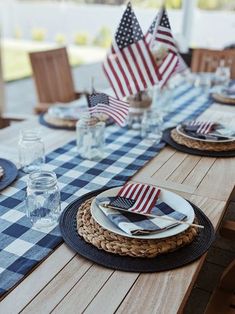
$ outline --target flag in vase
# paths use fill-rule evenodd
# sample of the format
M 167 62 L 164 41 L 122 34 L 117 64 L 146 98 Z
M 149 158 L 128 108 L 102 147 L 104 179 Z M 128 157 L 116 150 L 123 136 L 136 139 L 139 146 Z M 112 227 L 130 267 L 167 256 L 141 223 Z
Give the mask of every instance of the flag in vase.
M 95 93 L 88 96 L 89 111 L 92 113 L 99 113 L 104 114 L 111 118 L 112 119 L 120 126 L 124 126 L 126 125 L 126 121 L 129 111 L 129 105 L 127 102 L 119 100 L 106 94 L 102 93 Z
M 145 184 L 133 183 L 126 183 L 121 189 L 118 194 L 110 204 L 111 206 L 134 213 L 150 214 L 152 210 L 156 203 L 160 193 L 160 189 L 156 188 L 156 187 Z
M 135 94 L 152 86 L 159 82 L 161 78 L 156 64 L 148 46 L 145 41 L 145 37 L 130 3 L 129 2 L 115 34 L 111 48 L 103 65 L 104 71 L 118 99 L 122 99 L 123 97 Z
M 163 7 L 155 18 L 147 32 L 145 36 L 148 45 L 153 55 L 155 60 L 159 67 L 159 71 L 162 78 L 160 84 L 161 86 L 165 85 L 168 80 L 171 76 L 176 70 L 179 63 L 179 57 L 178 50 L 176 46 L 175 41 L 172 35 L 170 24 L 165 8 Z

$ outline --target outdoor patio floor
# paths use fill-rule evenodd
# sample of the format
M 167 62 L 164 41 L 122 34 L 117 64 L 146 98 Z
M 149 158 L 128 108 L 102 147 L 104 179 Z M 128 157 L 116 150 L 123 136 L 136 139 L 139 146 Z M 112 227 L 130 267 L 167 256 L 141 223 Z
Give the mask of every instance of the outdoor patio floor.
M 199 314 L 203 313 L 213 290 L 225 267 L 234 259 L 235 253 L 235 244 L 231 241 L 224 239 L 217 235 L 217 239 L 211 248 L 193 289 L 185 309 L 185 314 Z M 28 78 L 12 82 L 6 84 L 6 113 L 33 114 L 33 108 L 36 103 L 36 96 L 32 78 Z M 95 87 L 98 91 L 108 87 L 108 83 L 102 72 L 101 64 L 99 63 L 81 66 L 73 69 L 73 73 L 75 82 L 76 90 L 80 91 L 90 87 L 91 77 L 95 77 Z M 235 208 L 230 208 L 227 214 L 228 218 L 235 220 Z

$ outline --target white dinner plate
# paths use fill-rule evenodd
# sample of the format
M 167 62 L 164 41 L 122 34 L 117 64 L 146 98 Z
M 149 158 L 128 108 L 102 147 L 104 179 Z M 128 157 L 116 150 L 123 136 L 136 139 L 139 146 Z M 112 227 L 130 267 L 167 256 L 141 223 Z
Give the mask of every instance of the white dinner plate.
M 212 139 L 201 139 L 191 136 L 184 132 L 184 131 L 181 126 L 182 125 L 178 125 L 176 128 L 176 131 L 181 135 L 187 138 L 197 141 L 207 142 L 214 143 L 227 143 L 235 141 L 235 137 L 231 137 L 230 139 L 222 140 L 217 141 Z M 231 136 L 229 135 L 223 134 L 225 135 L 223 136 Z
M 94 219 L 99 225 L 108 230 L 119 235 L 132 238 L 145 239 L 159 239 L 168 237 L 173 236 L 186 230 L 189 226 L 186 224 L 180 224 L 167 230 L 155 234 L 143 235 L 130 235 L 126 233 L 113 224 L 105 215 L 102 211 L 97 205 L 94 198 L 91 205 L 91 214 Z M 192 206 L 184 199 L 180 196 L 172 192 L 162 189 L 159 198 L 162 202 L 163 201 L 176 210 L 182 213 L 187 215 L 187 222 L 191 224 L 194 220 L 195 214 Z M 101 193 L 96 198 L 116 196 L 121 188 L 122 187 L 115 187 L 117 188 L 112 188 Z

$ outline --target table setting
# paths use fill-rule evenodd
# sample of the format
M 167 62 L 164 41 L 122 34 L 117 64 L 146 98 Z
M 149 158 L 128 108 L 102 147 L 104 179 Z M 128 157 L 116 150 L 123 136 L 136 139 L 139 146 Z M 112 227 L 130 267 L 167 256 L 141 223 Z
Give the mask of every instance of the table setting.
M 205 121 L 193 120 L 189 120 L 191 121 L 186 121 L 178 125 L 174 128 L 169 129 L 164 132 L 163 139 L 171 146 L 175 148 L 180 151 L 202 156 L 215 157 L 231 157 L 235 156 L 235 131 L 231 126 L 230 128 L 217 122 Z
M 176 193 L 156 185 L 132 181 L 133 176 L 142 169 L 168 144 L 179 151 L 206 156 L 226 157 L 235 156 L 235 132 L 225 125 L 209 121 L 198 120 L 198 117 L 212 105 L 212 100 L 185 79 L 174 87 L 171 96 L 172 105 L 163 114 L 158 106 L 158 99 L 151 104 L 149 97 L 149 90 L 159 83 L 164 87 L 169 78 L 169 72 L 173 75 L 176 70 L 178 57 L 174 47 L 169 50 L 170 59 L 164 55 L 157 59 L 159 71 L 150 50 L 156 29 L 156 19 L 146 34 L 137 39 L 145 44 L 144 36 L 149 46 L 144 52 L 148 61 L 148 65 L 153 64 L 149 70 L 146 64 L 144 74 L 141 80 L 127 83 L 120 85 L 114 80 L 109 65 L 117 60 L 105 61 L 104 68 L 114 92 L 115 96 L 102 92 L 94 92 L 87 96 L 88 105 L 78 105 L 70 106 L 56 105 L 50 108 L 47 114 L 41 116 L 39 122 L 48 127 L 73 130 L 76 138 L 46 154 L 42 135 L 36 130 L 22 130 L 18 145 L 20 168 L 16 169 L 7 185 L 1 187 L 8 173 L 7 162 L 0 158 L 0 186 L 1 191 L 0 206 L 1 212 L 0 216 L 1 228 L 0 233 L 1 253 L 4 258 L 0 259 L 0 295 L 4 296 L 36 266 L 57 248 L 63 241 L 78 254 L 93 262 L 108 268 L 132 272 L 158 272 L 182 267 L 197 260 L 208 251 L 214 240 L 214 229 L 202 206 L 197 206 Z M 137 100 L 141 119 L 130 123 L 130 113 L 133 114 Z M 139 24 L 129 3 L 123 16 L 130 15 L 137 28 Z M 164 21 L 168 17 L 164 8 L 160 13 Z M 161 62 L 167 62 L 169 69 L 165 70 L 166 66 Z M 144 100 L 144 109 L 138 104 Z M 132 107 L 128 101 L 132 98 Z M 126 44 L 133 44 L 133 39 Z
M 13 182 L 17 178 L 18 172 L 18 171 L 14 163 L 13 163 L 9 160 L 1 158 L 0 159 L 0 191 L 4 189 Z

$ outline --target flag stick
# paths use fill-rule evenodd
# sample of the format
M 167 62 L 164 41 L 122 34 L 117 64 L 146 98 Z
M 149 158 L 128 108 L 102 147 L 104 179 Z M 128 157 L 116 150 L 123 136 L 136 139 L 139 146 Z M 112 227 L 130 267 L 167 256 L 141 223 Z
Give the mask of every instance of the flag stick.
M 102 204 L 101 206 L 105 207 L 106 208 L 112 209 L 125 212 L 126 213 L 131 213 L 140 215 L 152 218 L 156 218 L 177 223 L 180 224 L 186 224 L 186 225 L 199 228 L 204 229 L 204 226 L 202 225 L 191 223 L 186 222 L 169 217 L 164 217 L 151 214 L 142 213 L 138 212 L 131 212 L 127 210 L 122 209 L 117 207 L 112 206 L 108 204 Z M 100 207 L 100 204 L 99 205 Z

